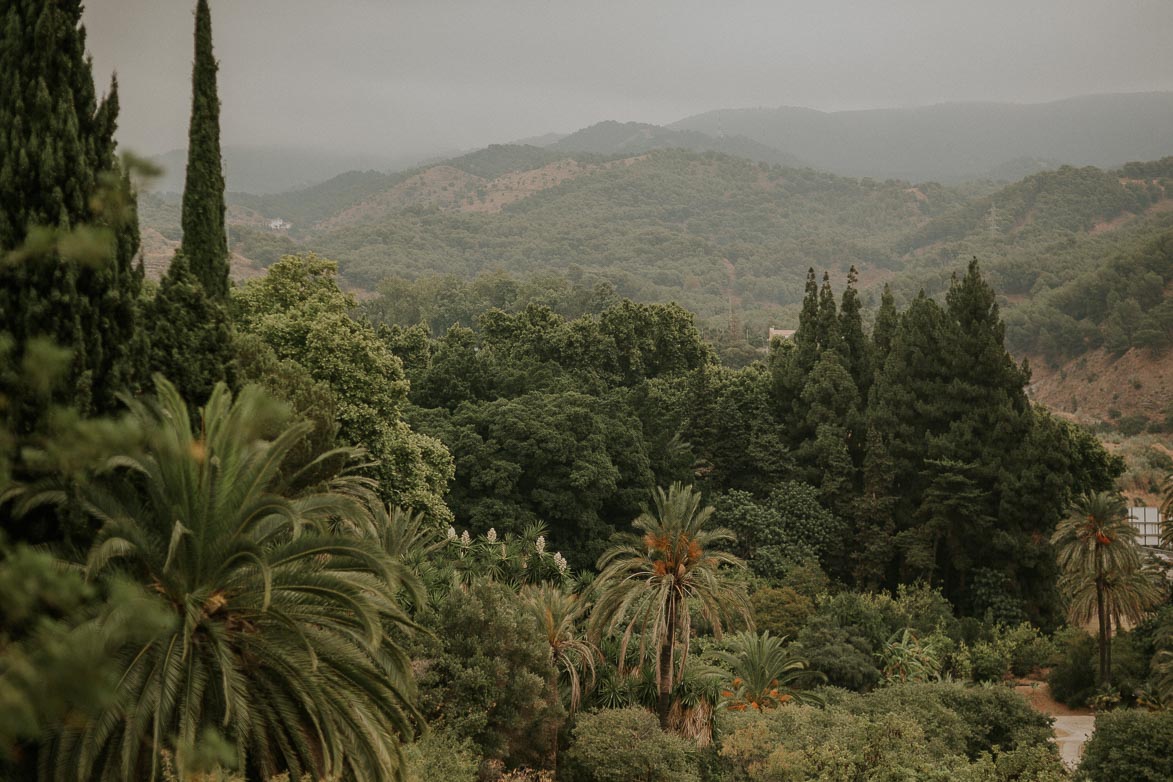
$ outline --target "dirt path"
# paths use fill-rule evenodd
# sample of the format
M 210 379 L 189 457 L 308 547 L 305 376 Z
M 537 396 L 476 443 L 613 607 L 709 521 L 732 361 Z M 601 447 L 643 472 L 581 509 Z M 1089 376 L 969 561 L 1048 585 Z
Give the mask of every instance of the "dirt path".
M 1084 745 L 1094 731 L 1095 719 L 1094 713 L 1087 709 L 1072 709 L 1056 701 L 1050 694 L 1049 687 L 1045 682 L 1027 681 L 1016 685 L 1015 690 L 1024 697 L 1032 708 L 1054 718 L 1054 740 L 1058 747 L 1061 758 L 1068 768 L 1073 769 L 1077 766 L 1081 758 Z

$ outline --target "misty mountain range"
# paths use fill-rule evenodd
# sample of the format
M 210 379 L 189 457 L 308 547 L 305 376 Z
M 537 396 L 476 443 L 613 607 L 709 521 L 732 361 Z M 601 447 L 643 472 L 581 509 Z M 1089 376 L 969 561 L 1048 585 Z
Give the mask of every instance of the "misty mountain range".
M 1129 161 L 1156 159 L 1173 152 L 1173 93 L 1156 92 L 1087 96 L 1039 104 L 955 103 L 922 107 L 832 112 L 793 107 L 716 110 L 688 117 L 666 126 L 632 122 L 604 121 L 567 135 L 553 133 L 514 142 L 562 154 L 630 155 L 663 148 L 713 151 L 766 163 L 818 169 L 843 176 L 951 183 L 976 179 L 1010 181 L 1064 164 L 1115 167 Z M 258 147 L 226 147 L 225 168 L 229 191 L 268 194 L 309 186 L 347 171 L 399 171 L 453 157 L 460 152 L 440 149 L 429 155 L 401 159 L 394 156 L 349 154 L 338 150 L 286 150 Z M 166 172 L 152 189 L 161 192 L 178 192 L 182 187 L 185 151 L 175 150 L 156 158 Z

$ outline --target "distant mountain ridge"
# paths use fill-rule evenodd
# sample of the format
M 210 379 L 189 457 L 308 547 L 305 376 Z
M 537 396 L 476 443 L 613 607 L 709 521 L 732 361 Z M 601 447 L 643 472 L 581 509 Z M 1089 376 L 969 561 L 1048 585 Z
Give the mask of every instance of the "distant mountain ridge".
M 563 137 L 545 147 L 550 150 L 574 153 L 587 153 L 610 156 L 639 154 L 658 149 L 679 148 L 699 152 L 709 151 L 766 163 L 798 168 L 807 167 L 804 161 L 780 149 L 743 136 L 717 136 L 692 130 L 682 130 L 644 123 L 604 121 Z
M 227 191 L 232 192 L 265 195 L 309 187 L 349 171 L 395 171 L 413 167 L 440 157 L 431 155 L 395 156 L 263 147 L 228 146 L 223 149 L 223 164 Z M 180 193 L 183 189 L 187 154 L 186 149 L 175 149 L 150 159 L 164 170 L 162 176 L 151 183 L 151 191 L 159 193 Z
M 734 134 L 786 152 L 818 169 L 846 176 L 953 182 L 980 177 L 1014 160 L 1038 158 L 1070 164 L 1113 168 L 1130 161 L 1158 159 L 1173 153 L 1173 92 L 1154 92 L 1087 96 L 1037 104 L 955 103 L 921 107 L 831 112 L 792 107 L 716 110 L 688 117 L 667 126 L 671 129 L 697 131 L 711 135 Z

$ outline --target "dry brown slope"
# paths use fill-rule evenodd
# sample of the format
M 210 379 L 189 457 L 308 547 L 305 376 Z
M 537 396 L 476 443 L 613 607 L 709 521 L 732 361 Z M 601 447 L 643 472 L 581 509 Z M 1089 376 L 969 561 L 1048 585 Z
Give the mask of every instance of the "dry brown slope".
M 1032 397 L 1052 409 L 1082 423 L 1092 424 L 1108 420 L 1117 412 L 1120 416 L 1143 415 L 1151 419 L 1162 419 L 1173 397 L 1173 351 L 1155 355 L 1147 349 L 1133 348 L 1118 357 L 1101 348 L 1087 353 L 1057 368 L 1050 368 L 1043 359 L 1031 359 L 1032 380 L 1029 390 Z

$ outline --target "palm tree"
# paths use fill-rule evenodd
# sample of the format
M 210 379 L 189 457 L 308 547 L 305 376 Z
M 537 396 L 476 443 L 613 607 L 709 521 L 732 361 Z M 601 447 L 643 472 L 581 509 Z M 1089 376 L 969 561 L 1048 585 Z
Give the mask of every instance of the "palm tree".
M 1134 625 L 1140 622 L 1150 609 L 1160 604 L 1166 596 L 1163 571 L 1151 562 L 1146 562 L 1143 566 L 1134 570 L 1106 572 L 1102 582 L 1104 609 L 1106 613 L 1108 637 L 1112 637 L 1112 625 L 1119 629 L 1125 621 Z M 1068 595 L 1069 605 L 1068 613 L 1074 622 L 1087 623 L 1097 614 L 1098 600 L 1095 579 L 1074 572 L 1061 578 L 1059 587 Z M 1107 668 L 1111 670 L 1111 642 L 1107 647 Z
M 740 632 L 728 639 L 729 650 L 716 653 L 716 658 L 728 668 L 727 687 L 722 693 L 730 710 L 742 711 L 748 708 L 758 710 L 773 708 L 792 701 L 818 703 L 820 698 L 797 688 L 801 681 L 812 674 L 807 668 L 806 662 L 793 656 L 786 647 L 784 637 L 772 636 L 768 630 L 762 633 Z M 822 674 L 814 674 L 815 679 Z
M 1094 610 L 1098 623 L 1099 661 L 1099 681 L 1104 684 L 1110 680 L 1109 624 L 1110 616 L 1107 600 L 1110 581 L 1139 570 L 1141 562 L 1140 552 L 1136 542 L 1136 531 L 1128 519 L 1128 508 L 1122 496 L 1113 491 L 1083 494 L 1073 505 L 1073 514 L 1059 524 L 1051 540 L 1056 549 L 1057 562 L 1063 573 L 1062 582 L 1078 599 L 1072 602 L 1071 621 L 1089 621 L 1091 610 L 1090 600 L 1079 596 L 1094 593 Z
M 572 715 L 578 710 L 584 690 L 590 688 L 595 678 L 596 662 L 600 657 L 600 652 L 594 644 L 579 635 L 576 625 L 580 616 L 579 596 L 567 592 L 555 584 L 543 583 L 538 585 L 528 585 L 522 589 L 521 598 L 526 610 L 534 617 L 550 647 L 555 671 L 567 691 L 567 712 Z
M 533 616 L 550 647 L 553 671 L 550 687 L 553 697 L 562 700 L 562 693 L 566 692 L 565 705 L 567 716 L 573 716 L 579 707 L 584 691 L 592 686 L 596 675 L 596 662 L 601 656 L 599 649 L 588 640 L 578 635 L 577 624 L 581 614 L 578 596 L 567 592 L 555 584 L 543 583 L 523 587 L 520 595 L 523 607 Z M 556 766 L 559 737 L 558 730 L 553 730 L 551 764 Z
M 589 625 L 594 638 L 623 629 L 618 660 L 625 661 L 628 644 L 637 629 L 640 637 L 639 654 L 641 661 L 654 652 L 657 687 L 657 710 L 662 726 L 668 724 L 674 680 L 680 675 L 675 672 L 676 646 L 681 645 L 680 672 L 687 662 L 691 627 L 691 608 L 696 607 L 720 639 L 723 621 L 736 614 L 748 619 L 749 613 L 745 591 L 732 585 L 727 577 L 730 568 L 745 566 L 740 559 L 716 547 L 735 538 L 729 530 L 704 528 L 714 509 L 703 505 L 700 492 L 676 482 L 666 491 L 658 487 L 653 491 L 654 508 L 646 509 L 632 522 L 639 535 L 627 535 L 625 541 L 603 553 L 598 562 L 599 574 L 591 588 L 598 595 Z
M 345 449 L 324 454 L 307 466 L 319 481 L 314 488 L 294 490 L 306 481 L 303 474 L 282 475 L 282 462 L 307 429 L 294 424 L 256 387 L 245 388 L 235 401 L 223 383 L 216 387 L 203 410 L 201 432 L 194 436 L 185 403 L 171 384 L 156 378 L 157 401 L 128 401 L 132 416 L 144 433 L 141 450 L 110 459 L 91 483 L 81 488 L 83 507 L 102 525 L 85 563 L 89 579 L 128 575 L 157 592 L 177 617 L 174 629 L 119 649 L 119 702 L 93 719 L 63 727 L 46 753 L 48 778 L 101 780 L 156 779 L 160 752 L 173 749 L 178 759 L 215 732 L 234 749 L 237 762 L 249 778 L 265 778 L 287 771 L 293 779 L 341 778 L 358 781 L 403 778 L 398 736 L 409 734 L 417 717 L 409 657 L 385 637 L 387 627 L 414 628 L 395 597 L 403 588 L 417 589 L 412 576 L 382 550 L 369 509 L 369 483 L 346 472 L 360 452 Z

